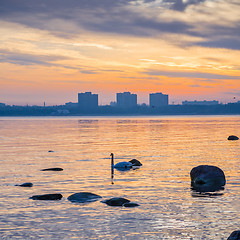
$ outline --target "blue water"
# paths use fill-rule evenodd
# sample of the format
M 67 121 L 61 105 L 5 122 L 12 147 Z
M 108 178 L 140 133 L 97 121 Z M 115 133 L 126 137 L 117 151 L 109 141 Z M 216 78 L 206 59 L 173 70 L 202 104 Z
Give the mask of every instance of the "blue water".
M 232 134 L 240 136 L 240 116 L 198 116 L 166 117 L 118 117 L 102 118 L 98 117 L 38 118 L 0 118 L 0 160 L 1 164 L 0 173 L 1 182 L 0 207 L 0 239 L 7 239 L 179 239 L 208 239 L 212 240 L 227 239 L 231 232 L 239 229 L 240 189 L 240 166 L 239 161 L 240 141 L 228 141 L 227 137 Z M 190 178 L 189 174 L 192 168 L 201 164 L 209 164 L 218 166 L 223 170 L 226 176 L 227 182 L 223 195 L 214 197 L 193 197 L 190 187 Z M 100 201 L 82 204 L 72 203 L 66 198 L 73 193 L 87 191 L 103 196 L 103 200 L 113 197 L 124 197 L 141 205 L 135 208 L 115 207 L 108 206 Z M 111 165 L 110 152 L 115 154 L 115 163 L 122 161 L 128 161 L 135 158 L 141 161 L 143 165 L 140 169 L 123 172 L 115 170 L 113 184 L 111 184 Z M 64 197 L 59 201 L 35 201 L 28 198 L 34 195 L 47 193 L 61 193 Z M 41 168 L 60 167 L 65 169 L 61 172 L 41 172 Z M 22 188 L 14 185 L 32 181 L 33 188 Z

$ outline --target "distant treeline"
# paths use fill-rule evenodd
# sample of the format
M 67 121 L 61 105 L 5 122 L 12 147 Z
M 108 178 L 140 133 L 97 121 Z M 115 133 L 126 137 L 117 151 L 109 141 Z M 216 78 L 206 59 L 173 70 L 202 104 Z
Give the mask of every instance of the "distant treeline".
M 0 105 L 0 116 L 81 116 L 102 115 L 100 116 L 109 115 L 209 115 L 240 114 L 240 103 L 230 103 L 228 104 L 206 105 L 170 105 L 162 107 L 150 107 L 146 105 L 139 105 L 133 108 L 122 108 L 115 106 L 105 105 L 107 106 L 100 106 L 95 109 L 80 109 L 77 104 L 73 106 L 64 105 L 54 106 L 20 106 Z

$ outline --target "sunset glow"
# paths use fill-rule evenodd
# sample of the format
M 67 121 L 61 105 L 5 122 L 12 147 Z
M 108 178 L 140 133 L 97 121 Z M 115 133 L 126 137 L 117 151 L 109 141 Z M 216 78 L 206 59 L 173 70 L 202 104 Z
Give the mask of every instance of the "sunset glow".
M 9 104 L 41 104 L 45 101 L 47 105 L 56 104 L 63 104 L 70 101 L 77 102 L 77 92 L 90 91 L 99 94 L 99 104 L 108 104 L 114 100 L 117 92 L 128 91 L 138 94 L 138 103 L 148 103 L 148 94 L 152 92 L 162 92 L 169 95 L 170 102 L 180 103 L 184 100 L 218 100 L 222 102 L 232 102 L 234 97 L 240 101 L 240 25 L 240 3 L 236 0 L 189 0 L 185 1 L 169 0 L 140 0 L 136 1 L 124 0 L 119 1 L 97 0 L 64 1 L 60 0 L 28 0 L 24 1 L 12 0 L 2 0 L 1 4 L 0 31 L 0 67 L 1 71 L 0 84 L 0 101 Z

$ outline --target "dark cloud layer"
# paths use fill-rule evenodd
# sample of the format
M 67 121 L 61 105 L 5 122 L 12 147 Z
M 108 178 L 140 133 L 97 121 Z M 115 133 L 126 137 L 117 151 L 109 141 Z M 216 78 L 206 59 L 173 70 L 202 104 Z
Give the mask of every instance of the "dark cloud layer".
M 187 32 L 190 27 L 188 24 L 180 21 L 158 21 L 150 16 L 148 17 L 140 15 L 142 14 L 132 12 L 125 7 L 132 2 L 128 0 L 120 0 L 116 1 L 108 0 L 70 0 L 66 1 L 60 0 L 33 0 L 25 0 L 21 1 L 15 0 L 3 0 L 0 7 L 0 12 L 1 18 L 6 20 L 20 23 L 35 28 L 52 30 L 55 34 L 60 31 L 65 32 L 61 34 L 66 37 L 66 33 L 70 31 L 64 27 L 58 26 L 58 31 L 53 31 L 50 21 L 56 19 L 60 19 L 64 21 L 69 21 L 76 24 L 81 28 L 92 31 L 116 33 L 120 34 L 141 35 L 145 36 L 165 32 L 178 33 Z M 79 33 L 78 29 L 71 29 L 75 35 Z
M 46 0 L 1 0 L 0 9 L 0 19 L 7 21 L 19 23 L 33 28 L 46 30 L 55 35 L 65 38 L 71 38 L 79 34 L 82 30 L 86 30 L 96 32 L 120 34 L 139 36 L 159 36 L 166 33 L 172 33 L 183 34 L 191 36 L 199 36 L 205 38 L 197 45 L 208 47 L 218 47 L 235 49 L 239 49 L 240 29 L 239 23 L 235 25 L 227 26 L 222 26 L 218 23 L 210 22 L 208 27 L 208 31 L 196 30 L 196 26 L 190 21 L 182 20 L 185 18 L 166 18 L 160 16 L 166 9 L 170 9 L 183 13 L 191 6 L 198 5 L 205 2 L 214 0 L 164 0 L 160 3 L 155 0 L 142 0 L 142 3 L 149 4 L 159 4 L 158 13 L 158 18 L 150 13 L 147 15 L 139 11 L 133 11 L 136 1 L 130 0 Z M 63 24 L 57 24 L 56 20 L 67 23 L 74 26 L 70 28 Z M 235 7 L 240 7 L 236 2 Z M 203 24 L 199 20 L 199 25 Z M 151 11 L 151 7 L 147 10 Z

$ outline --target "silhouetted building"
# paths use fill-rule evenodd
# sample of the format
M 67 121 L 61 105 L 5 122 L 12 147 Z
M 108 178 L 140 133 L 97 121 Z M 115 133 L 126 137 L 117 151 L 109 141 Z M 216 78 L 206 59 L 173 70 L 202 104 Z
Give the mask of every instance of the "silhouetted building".
M 80 109 L 85 110 L 92 110 L 97 109 L 98 105 L 98 94 L 93 94 L 90 92 L 86 92 L 84 93 L 78 93 L 78 105 Z
M 125 92 L 123 93 L 117 93 L 117 106 L 120 107 L 125 108 L 129 108 L 136 107 L 137 105 L 137 94 L 132 94 L 129 92 Z
M 153 93 L 149 94 L 149 103 L 150 107 L 156 107 L 167 106 L 168 104 L 168 95 L 164 94 L 163 95 L 160 91 L 160 93 Z
M 196 101 L 184 101 L 183 100 L 182 105 L 218 105 L 219 103 L 219 102 L 215 100 L 211 101 L 205 101 L 207 100 L 202 101 L 198 101 L 194 100 Z

